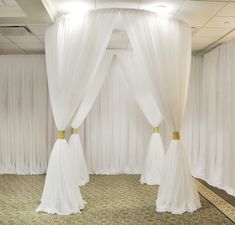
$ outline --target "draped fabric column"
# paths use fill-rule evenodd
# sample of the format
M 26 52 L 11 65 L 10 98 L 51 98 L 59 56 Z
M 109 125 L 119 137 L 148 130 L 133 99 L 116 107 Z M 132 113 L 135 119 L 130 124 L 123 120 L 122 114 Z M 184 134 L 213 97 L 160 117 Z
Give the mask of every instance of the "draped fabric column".
M 89 86 L 76 115 L 72 123 L 72 135 L 70 136 L 69 143 L 70 146 L 72 151 L 72 158 L 74 161 L 74 169 L 76 176 L 76 180 L 78 183 L 78 185 L 85 185 L 89 180 L 89 174 L 84 156 L 83 149 L 78 131 L 78 128 L 84 120 L 87 115 L 89 112 L 96 98 L 99 93 L 108 72 L 113 57 L 111 53 L 112 52 L 106 51 L 105 55 L 101 63 L 96 75 L 89 85 Z
M 151 83 L 153 87 L 154 96 L 161 112 L 168 125 L 172 130 L 172 140 L 169 148 L 166 154 L 166 157 L 162 180 L 159 189 L 156 204 L 156 210 L 160 212 L 168 211 L 174 213 L 182 213 L 186 211 L 192 212 L 201 207 L 200 201 L 188 165 L 182 143 L 180 140 L 180 131 L 183 118 L 187 94 L 190 67 L 191 51 L 191 28 L 182 22 L 172 18 L 161 18 L 149 13 L 126 10 L 122 12 L 128 36 L 134 51 L 140 62 L 146 65 L 150 76 Z
M 160 183 L 164 158 L 165 153 L 163 143 L 161 137 L 159 133 L 159 125 L 162 120 L 163 119 L 155 100 L 153 97 L 149 84 L 146 80 L 146 72 L 143 68 L 141 64 L 137 64 L 133 52 L 128 54 L 117 54 L 117 58 L 123 70 L 124 75 L 127 82 L 140 108 L 148 121 L 154 127 L 153 132 L 150 138 L 146 156 L 144 166 L 143 173 L 142 171 L 140 182 L 145 183 L 151 185 L 159 185 Z
M 46 60 L 49 89 L 49 94 L 53 113 L 58 133 L 58 138 L 53 147 L 49 162 L 45 183 L 40 205 L 36 210 L 49 213 L 68 214 L 80 212 L 80 209 L 84 208 L 84 203 L 79 188 L 76 184 L 74 171 L 71 165 L 71 152 L 68 144 L 66 140 L 64 131 L 69 125 L 75 114 L 77 109 L 81 102 L 90 82 L 96 73 L 99 65 L 109 41 L 118 10 L 104 10 L 102 11 L 97 11 L 76 15 L 71 14 L 60 18 L 46 32 Z

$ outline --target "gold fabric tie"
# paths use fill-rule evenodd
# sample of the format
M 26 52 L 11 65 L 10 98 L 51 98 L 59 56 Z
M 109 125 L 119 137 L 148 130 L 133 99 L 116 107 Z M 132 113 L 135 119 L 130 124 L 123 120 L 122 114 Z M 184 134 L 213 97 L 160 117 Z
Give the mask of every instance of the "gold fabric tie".
M 155 127 L 153 131 L 155 133 L 160 133 L 160 128 L 159 127 Z
M 175 140 L 180 140 L 180 132 L 176 131 L 175 130 L 172 134 L 172 139 Z
M 78 134 L 78 128 L 72 128 L 71 132 L 73 133 L 71 134 Z
M 65 139 L 65 131 L 57 131 L 57 138 L 60 139 Z

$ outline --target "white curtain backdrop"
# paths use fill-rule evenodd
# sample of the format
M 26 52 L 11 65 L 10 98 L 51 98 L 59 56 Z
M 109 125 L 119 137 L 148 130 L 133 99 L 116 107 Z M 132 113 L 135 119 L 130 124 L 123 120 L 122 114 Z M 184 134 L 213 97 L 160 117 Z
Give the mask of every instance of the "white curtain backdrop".
M 46 55 L 48 82 L 50 99 L 56 126 L 59 131 L 63 131 L 68 127 L 76 112 L 92 79 L 96 74 L 97 70 L 108 44 L 114 24 L 117 13 L 115 10 L 102 10 L 104 11 L 86 13 L 77 15 L 70 15 L 64 16 L 59 19 L 47 30 L 45 38 L 46 42 Z M 67 140 L 58 138 L 53 147 L 48 166 L 46 178 L 40 206 L 35 210 L 49 213 L 66 214 L 77 213 L 84 208 L 84 202 L 81 195 L 80 190 L 75 180 L 76 174 L 71 166 L 71 162 L 73 155 L 73 149 L 70 149 Z
M 8 173 L 15 174 L 20 174 L 24 175 L 29 174 L 40 174 L 45 173 L 47 166 L 50 153 L 54 138 L 54 123 L 48 98 L 48 93 L 46 72 L 45 65 L 45 59 L 44 55 L 18 55 L 16 56 L 10 55 L 8 56 L 0 56 L 0 110 L 0 174 Z
M 21 55 L 15 56 L 0 56 L 0 82 L 1 86 L 0 105 L 1 109 L 0 120 L 2 125 L 0 129 L 1 134 L 0 161 L 0 173 L 23 174 L 41 174 L 46 171 L 48 160 L 55 138 L 54 123 L 48 98 L 46 73 L 44 60 L 44 56 Z M 205 97 L 204 94 L 209 88 L 214 77 L 210 75 L 204 69 L 204 74 L 202 74 L 204 59 L 206 64 L 210 63 L 206 68 L 212 68 L 211 65 L 216 65 L 212 60 L 218 63 L 217 53 L 211 52 L 204 57 L 192 57 L 191 73 L 188 99 L 182 137 L 185 143 L 190 166 L 193 176 L 201 178 L 213 185 L 224 189 L 229 193 L 235 196 L 234 171 L 234 147 L 233 136 L 234 122 L 233 115 L 230 111 L 234 107 L 231 103 L 235 97 L 233 89 L 234 85 L 233 66 L 232 62 L 235 58 L 232 54 L 224 54 L 224 51 L 231 52 L 235 44 L 232 43 L 227 45 L 223 45 L 220 50 L 220 57 L 222 57 L 222 51 L 225 61 L 224 66 L 220 65 L 220 70 L 224 80 L 230 81 L 230 86 L 226 86 L 216 77 L 216 85 L 224 94 L 223 98 L 219 100 L 220 104 L 216 103 L 216 111 L 223 111 L 222 115 L 216 115 L 216 119 L 222 123 L 225 117 L 229 127 L 225 127 L 227 132 L 223 137 L 225 141 L 223 144 L 221 163 L 217 160 L 214 165 L 218 167 L 222 175 L 218 181 L 217 173 L 208 173 L 207 170 L 212 162 L 209 154 L 207 158 L 210 162 L 205 161 L 205 153 L 210 152 L 217 151 L 217 147 L 212 149 L 212 142 L 209 147 L 204 138 L 200 140 L 200 131 L 210 137 L 215 131 L 206 127 L 214 126 L 214 122 L 202 120 L 200 115 L 202 111 L 207 112 L 207 117 L 214 117 L 214 111 L 208 114 L 212 97 Z M 140 114 L 139 107 L 134 107 L 133 114 L 140 130 L 144 150 L 148 144 L 148 139 L 152 129 L 143 117 L 137 116 Z M 83 135 L 86 122 L 80 127 L 79 131 L 83 141 L 84 151 L 87 149 L 84 141 L 90 142 L 92 138 L 100 138 L 93 133 L 93 136 L 86 128 L 87 138 Z M 161 125 L 160 129 L 166 149 L 169 142 L 169 129 L 165 126 Z M 97 120 L 100 115 L 98 110 L 94 111 L 92 115 Z M 134 143 L 136 139 L 135 135 L 132 135 L 130 141 Z M 96 166 L 96 158 L 93 158 L 92 167 Z M 132 133 L 136 130 L 133 125 L 129 132 Z M 107 92 L 98 98 L 102 102 L 102 96 L 107 96 Z M 142 120 L 144 120 L 145 128 L 140 126 Z M 113 109 L 111 106 L 106 108 L 111 113 Z M 100 139 L 100 148 L 105 142 L 105 138 L 102 143 Z M 216 131 L 215 136 L 220 137 L 220 133 Z M 91 161 L 88 154 L 86 154 L 87 161 Z M 217 177 L 217 182 L 214 181 L 214 177 Z M 110 85 L 115 87 L 115 82 Z M 120 132 L 115 134 L 120 137 Z M 224 56 L 230 56 L 229 60 Z M 28 94 L 20 94 L 25 91 Z M 110 174 L 109 168 L 105 168 Z M 27 118 L 34 118 L 32 121 Z M 133 169 L 138 170 L 139 166 Z M 101 119 L 104 123 L 105 118 Z M 27 121 L 23 124 L 21 121 Z M 28 84 L 26 88 L 25 83 Z M 27 108 L 25 104 L 27 101 Z
M 76 129 L 80 126 L 86 117 L 90 110 L 93 105 L 96 98 L 99 93 L 108 72 L 113 56 L 109 50 L 107 53 L 107 50 L 97 72 L 96 76 L 94 78 L 91 82 L 83 99 L 78 111 L 72 123 L 72 127 Z M 89 180 L 89 175 L 86 163 L 84 156 L 83 149 L 80 138 L 79 133 L 74 133 L 70 136 L 69 143 L 69 144 L 73 152 L 73 157 L 74 163 L 73 168 L 76 174 L 76 180 L 78 183 L 78 185 L 85 185 Z
M 147 71 L 145 71 L 143 66 L 135 59 L 133 52 L 129 52 L 131 53 L 117 54 L 117 58 L 120 65 L 125 76 L 126 81 L 132 93 L 140 108 L 144 114 L 146 118 L 155 130 L 151 136 L 149 142 L 143 170 L 141 174 L 140 182 L 145 183 L 149 185 L 159 185 L 160 183 L 165 154 L 162 140 L 158 130 L 161 122 L 163 118 L 160 112 L 156 102 L 151 91 L 151 88 L 148 82 L 146 82 L 146 75 Z
M 153 86 L 154 96 L 161 112 L 164 118 L 171 129 L 178 132 L 181 130 L 186 102 L 190 69 L 191 49 L 191 31 L 190 27 L 183 23 L 174 19 L 157 17 L 156 15 L 142 12 L 126 10 L 122 12 L 126 27 L 127 32 L 132 46 L 135 53 L 139 59 L 139 62 L 146 66 L 150 74 L 149 78 Z M 182 213 L 186 211 L 192 212 L 201 207 L 200 201 L 191 175 L 185 155 L 183 146 L 181 140 L 172 140 L 166 155 L 166 159 L 163 174 L 164 179 L 161 180 L 156 203 L 156 210 L 160 212 L 168 211 L 174 213 Z
M 128 87 L 123 74 L 122 70 L 116 60 L 114 60 L 111 65 L 108 75 L 91 111 L 86 118 L 82 129 L 84 129 L 84 134 L 82 138 L 85 151 L 85 155 L 90 173 L 103 174 L 136 173 L 138 174 L 142 172 L 144 159 L 146 153 L 149 136 L 152 129 L 137 105 L 131 91 Z
M 188 104 L 184 126 L 184 138 L 185 142 L 188 147 L 188 153 L 192 174 L 207 181 L 211 185 L 219 187 L 225 190 L 230 194 L 235 196 L 235 175 L 234 171 L 235 159 L 235 143 L 234 139 L 235 123 L 234 115 L 235 99 L 235 76 L 234 78 L 235 70 L 235 41 L 221 46 L 202 57 L 193 57 L 191 79 L 190 84 Z

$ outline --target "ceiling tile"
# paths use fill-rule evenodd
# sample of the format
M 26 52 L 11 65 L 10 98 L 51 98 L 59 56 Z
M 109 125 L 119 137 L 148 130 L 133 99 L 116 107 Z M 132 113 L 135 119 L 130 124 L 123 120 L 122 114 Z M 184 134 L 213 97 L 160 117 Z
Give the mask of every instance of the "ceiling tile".
M 219 40 L 219 43 L 222 43 L 230 41 L 235 39 L 235 30 L 233 31 L 224 37 L 223 39 Z
M 205 27 L 209 27 L 224 28 L 234 28 L 235 26 L 235 17 L 215 17 L 211 19 L 205 26 Z
M 0 33 L 0 43 L 11 43 L 11 41 L 5 37 L 5 36 Z
M 192 49 L 193 51 L 198 50 L 200 50 L 211 44 L 217 40 L 219 38 L 215 37 L 193 37 L 192 42 Z
M 25 52 L 19 48 L 14 44 L 10 43 L 0 43 L 0 51 L 4 53 L 5 54 L 22 54 Z
M 44 35 L 42 36 L 37 36 L 39 40 L 43 43 L 45 43 L 45 36 Z
M 235 3 L 230 3 L 222 9 L 219 13 L 218 16 L 235 16 Z
M 7 36 L 7 38 L 8 38 L 12 41 L 16 43 L 29 43 L 27 42 L 32 43 L 40 43 L 40 41 L 36 36 L 32 35 L 26 35 L 24 36 Z
M 6 5 L 11 6 L 17 6 L 18 5 L 16 1 L 17 0 L 2 0 Z
M 113 1 L 107 0 L 96 0 L 96 8 L 136 8 L 136 10 L 139 6 L 139 0 L 111 0 Z
M 17 43 L 17 47 L 18 45 L 21 49 L 26 50 L 44 50 L 44 48 L 43 44 L 39 43 Z
M 33 24 L 35 25 L 31 24 L 27 24 L 27 25 L 32 32 L 37 35 L 44 35 L 45 31 L 48 27 L 48 25 L 37 25 Z
M 190 26 L 194 27 L 198 27 L 202 26 L 218 12 L 223 7 L 228 3 L 224 2 L 213 2 L 205 1 L 207 2 L 201 1 L 185 1 L 185 2 L 178 12 L 177 15 L 177 17 L 187 22 Z
M 8 6 L 4 5 L 6 6 L 0 6 L 0 18 L 7 17 L 27 17 L 27 16 L 22 9 L 18 6 Z
M 201 28 L 198 32 L 194 33 L 194 37 L 200 36 L 203 37 L 221 37 L 227 33 L 231 31 L 231 28 Z
M 167 13 L 171 15 L 174 15 L 178 10 L 185 0 L 142 0 L 140 4 L 140 8 L 152 11 L 156 11 L 156 9 L 155 7 L 160 5 L 168 7 L 167 8 Z

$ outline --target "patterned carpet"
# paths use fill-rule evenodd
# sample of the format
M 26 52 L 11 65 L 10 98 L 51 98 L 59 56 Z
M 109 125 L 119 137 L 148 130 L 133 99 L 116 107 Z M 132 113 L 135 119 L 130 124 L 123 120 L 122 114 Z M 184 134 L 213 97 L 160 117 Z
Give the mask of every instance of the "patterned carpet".
M 111 176 L 99 175 L 90 176 L 90 181 L 86 186 L 81 188 L 82 193 L 84 198 L 88 203 L 82 213 L 68 216 L 49 215 L 41 213 L 37 213 L 34 211 L 39 204 L 39 200 L 42 192 L 45 176 L 30 176 L 0 175 L 0 225 L 53 225 L 57 224 L 64 225 L 150 225 L 195 225 L 230 225 L 235 223 L 230 220 L 209 202 L 204 197 L 200 196 L 202 205 L 202 209 L 193 213 L 186 213 L 182 215 L 173 215 L 169 213 L 159 213 L 155 212 L 155 203 L 157 191 L 157 186 L 140 185 L 138 181 L 140 176 L 134 175 L 115 175 Z

